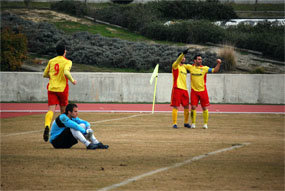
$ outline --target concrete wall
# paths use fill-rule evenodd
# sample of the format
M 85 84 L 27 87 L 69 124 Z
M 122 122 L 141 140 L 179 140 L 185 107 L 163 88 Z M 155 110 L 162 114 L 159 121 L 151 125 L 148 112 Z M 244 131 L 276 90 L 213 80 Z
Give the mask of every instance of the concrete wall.
M 73 77 L 79 82 L 74 86 L 69 82 L 70 92 L 70 101 L 81 102 L 152 102 L 154 86 L 149 84 L 151 73 L 72 73 Z M 270 75 L 252 74 L 247 75 L 241 74 L 208 74 L 207 79 L 207 83 L 208 91 L 211 103 L 234 103 L 267 104 L 285 104 L 284 93 L 284 86 L 285 74 Z M 47 93 L 46 86 L 49 80 L 42 77 L 42 73 L 32 72 L 0 72 L 0 80 L 1 102 L 47 102 Z M 172 84 L 172 73 L 160 73 L 158 78 L 156 102 L 161 103 L 170 103 Z M 190 86 L 190 77 L 188 73 L 188 86 Z
M 228 3 L 245 4 L 256 4 L 254 3 L 263 4 L 275 4 L 284 3 L 284 0 L 249 0 L 219 0 L 220 2 L 224 3 Z M 111 2 L 111 0 L 87 0 L 88 3 L 102 3 Z M 137 3 L 146 3 L 152 1 L 167 1 L 165 0 L 135 0 L 132 2 Z M 34 2 L 52 2 L 59 1 L 61 0 L 31 0 Z M 22 2 L 25 0 L 7 0 L 10 1 L 15 1 Z M 85 2 L 85 0 L 76 0 L 78 1 Z M 199 1 L 207 1 L 205 0 L 196 0 Z M 0 0 L 1 1 L 8 1 L 6 0 Z M 190 1 L 192 0 L 188 0 Z

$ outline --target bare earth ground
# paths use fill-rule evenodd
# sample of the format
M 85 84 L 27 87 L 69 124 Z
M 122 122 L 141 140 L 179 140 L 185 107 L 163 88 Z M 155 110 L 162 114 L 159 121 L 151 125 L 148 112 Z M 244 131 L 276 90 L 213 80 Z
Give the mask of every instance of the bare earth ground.
M 257 69 L 258 68 L 263 68 L 266 73 L 273 74 L 283 74 L 285 71 L 285 67 L 284 63 L 274 64 L 274 61 L 267 59 L 263 59 L 261 56 L 243 52 L 235 51 L 235 53 L 237 64 L 237 70 L 230 72 L 233 73 L 248 73 Z M 47 22 L 51 20 L 54 22 L 67 21 L 79 22 L 84 24 L 91 25 L 94 23 L 86 19 L 73 17 L 73 16 L 55 12 L 50 10 L 18 9 L 10 9 L 9 12 L 19 15 L 23 18 L 29 20 L 36 22 Z M 187 47 L 198 49 L 203 52 L 204 51 L 208 51 L 218 53 L 221 49 L 221 47 L 213 46 L 207 46 L 191 44 Z M 46 65 L 48 60 L 44 60 L 41 58 L 43 61 L 42 65 L 35 64 L 24 64 L 24 67 L 28 70 L 43 71 Z M 116 32 L 115 29 L 110 29 L 111 32 Z M 150 43 L 154 43 L 151 40 Z M 73 67 L 73 71 L 75 71 L 74 69 Z
M 123 182 L 128 179 L 166 167 L 174 167 L 161 172 L 146 176 L 135 181 L 131 181 L 124 185 L 119 185 L 112 190 L 231 190 L 284 190 L 284 115 L 274 114 L 210 114 L 209 129 L 205 130 L 201 128 L 202 124 L 202 114 L 197 115 L 197 129 L 182 128 L 183 114 L 179 114 L 178 119 L 179 130 L 171 128 L 171 113 L 144 114 L 140 113 L 80 113 L 79 117 L 89 121 L 95 131 L 95 136 L 105 144 L 110 144 L 109 150 L 88 150 L 80 143 L 69 149 L 54 149 L 50 144 L 43 141 L 42 137 L 44 114 L 40 114 L 20 117 L 1 119 L 1 190 L 96 190 Z M 177 163 L 184 162 L 194 157 L 244 143 L 251 143 L 240 148 L 218 153 L 214 155 L 205 155 L 206 157 L 181 166 L 175 167 Z

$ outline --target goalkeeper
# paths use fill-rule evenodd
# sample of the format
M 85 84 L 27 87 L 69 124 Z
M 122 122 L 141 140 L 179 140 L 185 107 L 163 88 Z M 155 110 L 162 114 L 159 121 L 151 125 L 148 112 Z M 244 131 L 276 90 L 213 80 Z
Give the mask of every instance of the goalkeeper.
M 52 124 L 50 135 L 50 142 L 53 146 L 55 148 L 70 148 L 74 145 L 78 143 L 78 140 L 85 145 L 87 149 L 108 149 L 109 146 L 102 143 L 98 141 L 95 137 L 93 133 L 93 131 L 90 127 L 90 123 L 81 119 L 77 117 L 78 115 L 78 106 L 75 104 L 68 104 L 65 109 L 65 113 L 62 114 L 58 116 Z
M 186 50 L 179 54 L 177 59 L 172 65 L 173 85 L 171 99 L 171 106 L 173 107 L 172 112 L 172 114 L 173 128 L 177 128 L 177 122 L 178 108 L 181 104 L 184 108 L 184 127 L 191 128 L 191 127 L 188 121 L 189 119 L 189 95 L 186 82 L 187 72 L 187 66 L 190 64 L 184 64 L 186 59 L 185 58 L 185 54 L 189 53 L 187 48 Z

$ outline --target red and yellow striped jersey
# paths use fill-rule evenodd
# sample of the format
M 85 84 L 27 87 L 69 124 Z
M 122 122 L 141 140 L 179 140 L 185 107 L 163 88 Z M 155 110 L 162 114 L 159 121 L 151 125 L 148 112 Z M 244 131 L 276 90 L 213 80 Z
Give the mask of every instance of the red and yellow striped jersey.
M 210 68 L 206 66 L 199 66 L 191 65 L 187 65 L 187 68 L 191 74 L 190 78 L 191 82 L 191 89 L 192 89 L 199 92 L 202 91 L 204 91 L 206 88 L 206 81 L 207 73 L 210 72 L 212 73 L 214 71 L 213 68 Z
M 70 74 L 70 70 L 72 66 L 72 61 L 65 58 L 66 57 L 61 56 L 57 56 L 49 61 L 47 66 L 44 71 L 43 76 L 49 78 L 49 84 L 48 89 L 49 91 L 58 92 L 63 92 L 65 88 L 68 83 L 68 78 L 72 83 L 74 80 Z
M 187 71 L 186 69 L 189 64 L 185 65 L 186 64 L 180 64 L 183 58 L 184 58 L 184 54 L 182 53 L 172 65 L 173 83 L 173 88 L 177 88 L 185 90 L 188 90 L 186 82 L 187 75 Z

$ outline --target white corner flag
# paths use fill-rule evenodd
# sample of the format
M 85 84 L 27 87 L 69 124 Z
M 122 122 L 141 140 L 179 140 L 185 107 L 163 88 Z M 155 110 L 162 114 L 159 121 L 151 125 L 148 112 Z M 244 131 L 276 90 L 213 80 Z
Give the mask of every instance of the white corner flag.
M 158 74 L 159 64 L 157 64 L 154 70 L 150 79 L 150 83 L 152 86 L 152 83 L 155 77 L 154 95 L 153 98 L 152 113 L 153 115 L 154 111 L 155 100 L 156 92 L 157 80 Z

